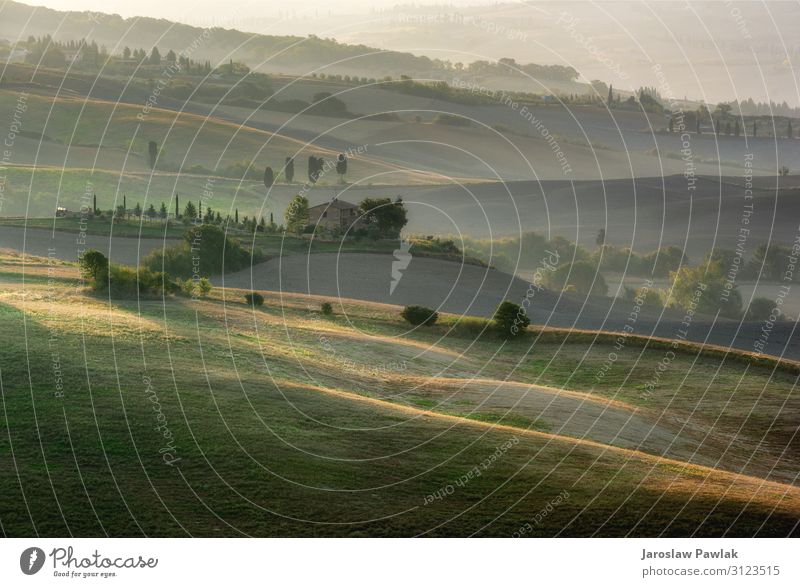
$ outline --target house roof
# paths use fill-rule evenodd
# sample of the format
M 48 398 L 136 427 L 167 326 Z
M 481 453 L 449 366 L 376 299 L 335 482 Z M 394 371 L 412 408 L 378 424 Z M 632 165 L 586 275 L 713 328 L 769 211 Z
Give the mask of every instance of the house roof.
M 310 207 L 309 210 L 320 209 L 347 209 L 358 208 L 358 206 L 349 202 L 343 201 L 337 199 L 332 201 Z

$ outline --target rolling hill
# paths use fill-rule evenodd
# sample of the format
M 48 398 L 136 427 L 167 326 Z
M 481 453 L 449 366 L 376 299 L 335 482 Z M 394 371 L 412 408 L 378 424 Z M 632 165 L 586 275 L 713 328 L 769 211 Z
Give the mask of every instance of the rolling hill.
M 3 532 L 8 535 L 224 536 L 511 535 L 529 527 L 531 535 L 623 535 L 780 536 L 796 534 L 800 505 L 793 420 L 799 402 L 790 374 L 686 351 L 651 394 L 624 383 L 629 374 L 650 371 L 664 351 L 627 348 L 601 385 L 590 382 L 612 348 L 601 343 L 525 339 L 505 345 L 493 336 L 477 337 L 459 318 L 447 316 L 435 328 L 410 330 L 399 322 L 395 307 L 342 300 L 331 318 L 318 313 L 319 298 L 285 293 L 268 295 L 265 307 L 254 311 L 242 303 L 239 290 L 220 289 L 202 300 L 107 300 L 75 289 L 75 266 L 3 256 L 0 324 L 15 342 L 0 351 L 5 429 L 0 439 Z M 32 364 L 50 365 L 57 359 L 58 371 L 28 368 Z M 731 385 L 738 391 L 735 409 L 730 406 Z M 545 517 L 535 516 L 560 495 Z

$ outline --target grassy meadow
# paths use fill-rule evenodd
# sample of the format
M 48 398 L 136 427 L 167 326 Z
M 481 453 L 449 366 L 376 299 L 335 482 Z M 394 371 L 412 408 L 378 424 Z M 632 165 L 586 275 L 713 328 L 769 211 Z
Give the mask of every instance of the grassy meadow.
M 335 302 L 333 317 L 319 313 L 320 298 L 265 292 L 266 304 L 256 310 L 244 304 L 241 291 L 217 289 L 204 299 L 108 299 L 87 292 L 72 264 L 4 255 L 0 275 L 0 326 L 8 343 L 0 347 L 0 374 L 4 430 L 0 431 L 1 524 L 4 535 L 162 536 L 575 535 L 785 535 L 795 533 L 800 507 L 800 492 L 791 479 L 797 469 L 797 446 L 789 433 L 798 402 L 792 374 L 682 351 L 651 393 L 643 395 L 640 384 L 664 355 L 663 349 L 626 348 L 599 383 L 592 375 L 608 357 L 611 345 L 537 340 L 535 333 L 507 344 L 492 335 L 474 336 L 481 327 L 445 315 L 437 326 L 408 330 L 395 307 L 351 301 Z M 637 426 L 627 439 L 609 439 L 595 415 L 608 412 L 610 422 L 630 420 Z M 576 425 L 548 405 L 562 404 L 580 420 Z M 658 446 L 658 441 L 682 433 L 679 447 Z M 560 495 L 568 495 L 544 517 L 536 516 Z M 642 435 L 641 448 L 630 445 L 636 434 Z M 736 397 L 735 410 L 721 409 Z

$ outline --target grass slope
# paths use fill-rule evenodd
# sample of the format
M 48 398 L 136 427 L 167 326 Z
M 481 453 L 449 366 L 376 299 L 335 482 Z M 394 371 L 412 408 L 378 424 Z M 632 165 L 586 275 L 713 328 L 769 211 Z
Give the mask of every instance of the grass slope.
M 75 288 L 78 273 L 72 265 L 6 256 L 0 274 L 0 326 L 11 343 L 0 348 L 3 424 L 0 434 L 0 524 L 8 536 L 59 535 L 237 536 L 242 535 L 510 535 L 530 525 L 527 535 L 786 535 L 795 533 L 800 506 L 800 490 L 792 483 L 771 481 L 755 475 L 695 464 L 593 440 L 591 429 L 573 437 L 558 432 L 558 415 L 511 410 L 491 403 L 492 390 L 474 388 L 490 380 L 547 383 L 568 389 L 558 398 L 578 410 L 583 403 L 630 412 L 659 426 L 658 416 L 681 419 L 703 408 L 692 425 L 716 440 L 742 428 L 726 445 L 746 459 L 751 439 L 790 423 L 798 400 L 790 376 L 755 367 L 730 366 L 719 359 L 683 355 L 646 400 L 622 374 L 629 371 L 638 383 L 664 352 L 625 351 L 600 385 L 588 385 L 588 375 L 607 355 L 611 347 L 539 342 L 528 355 L 530 339 L 504 346 L 492 337 L 475 340 L 464 326 L 454 326 L 452 317 L 432 329 L 407 333 L 392 307 L 354 302 L 335 304 L 336 316 L 324 319 L 316 310 L 319 299 L 269 293 L 265 307 L 254 312 L 242 304 L 240 291 L 218 290 L 207 300 L 103 300 Z M 783 433 L 767 435 L 758 455 L 775 460 L 792 445 Z M 167 443 L 158 424 L 169 428 L 178 462 L 168 467 L 159 452 Z M 561 494 L 569 496 L 537 522 L 534 517 Z M 759 422 L 744 417 L 752 405 L 758 409 Z M 472 390 L 468 398 L 452 391 L 461 387 Z

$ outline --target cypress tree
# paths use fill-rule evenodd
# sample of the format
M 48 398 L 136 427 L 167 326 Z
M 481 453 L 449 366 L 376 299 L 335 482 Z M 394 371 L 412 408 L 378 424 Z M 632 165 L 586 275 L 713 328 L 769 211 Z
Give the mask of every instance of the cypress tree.
M 285 163 L 285 169 L 284 173 L 287 183 L 292 183 L 294 176 L 294 161 L 292 157 L 287 157 Z

